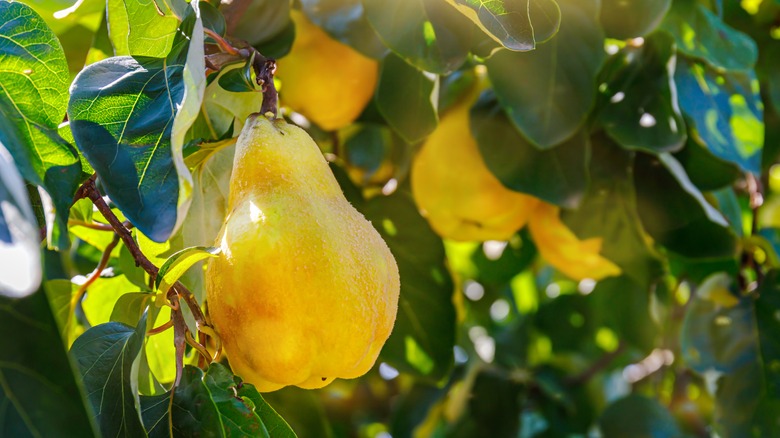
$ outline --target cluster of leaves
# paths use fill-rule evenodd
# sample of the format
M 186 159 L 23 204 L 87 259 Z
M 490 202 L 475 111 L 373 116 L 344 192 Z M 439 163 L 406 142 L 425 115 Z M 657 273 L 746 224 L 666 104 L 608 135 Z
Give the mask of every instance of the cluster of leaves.
M 177 374 L 173 333 L 146 334 L 171 319 L 170 308 L 154 306 L 155 286 L 87 198 L 72 203 L 78 186 L 95 172 L 118 217 L 133 224 L 133 239 L 154 265 L 168 267 L 165 285 L 180 278 L 203 303 L 202 261 L 223 220 L 235 135 L 261 102 L 248 64 L 236 63 L 214 72 L 203 60 L 219 50 L 209 33 L 243 39 L 268 57 L 284 57 L 295 38 L 289 2 L 264 0 L 219 2 L 88 0 L 74 3 L 51 0 L 26 4 L 0 0 L 0 250 L 3 266 L 0 281 L 0 343 L 0 434 L 11 436 L 168 435 L 293 436 L 288 423 L 301 436 L 361 435 L 426 436 L 572 436 L 599 427 L 605 436 L 707 436 L 779 435 L 778 319 L 780 222 L 774 218 L 780 187 L 775 168 L 780 142 L 780 55 L 778 51 L 780 0 L 531 0 L 522 2 L 461 0 L 301 0 L 294 5 L 331 36 L 381 63 L 374 98 L 354 125 L 335 134 L 307 127 L 325 150 L 336 154 L 333 170 L 351 202 L 375 224 L 398 261 L 402 281 L 398 320 L 376 369 L 363 378 L 310 392 L 289 388 L 262 397 L 219 363 L 202 372 L 191 350 L 175 393 L 170 388 Z M 571 282 L 538 259 L 532 240 L 522 231 L 507 242 L 461 243 L 442 241 L 420 214 L 409 191 L 407 173 L 414 149 L 436 128 L 438 119 L 472 82 L 474 66 L 484 64 L 491 86 L 471 109 L 471 129 L 487 166 L 505 186 L 564 208 L 564 220 L 581 238 L 604 237 L 604 254 L 620 266 L 623 276 L 597 282 Z M 46 249 L 40 250 L 40 228 L 46 231 Z M 183 312 L 194 334 L 193 315 Z

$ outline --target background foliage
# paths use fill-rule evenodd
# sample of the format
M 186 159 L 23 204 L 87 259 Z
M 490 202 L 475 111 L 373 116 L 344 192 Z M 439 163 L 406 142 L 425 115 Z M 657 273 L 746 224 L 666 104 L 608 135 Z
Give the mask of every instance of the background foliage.
M 203 0 L 45 0 L 25 2 L 0 0 L 0 420 L 1 436 L 452 436 L 529 437 L 587 436 L 780 436 L 780 166 L 780 0 L 402 0 L 234 1 L 232 5 Z M 214 68 L 203 60 L 218 51 L 213 34 L 246 41 L 264 55 L 284 60 L 297 36 L 290 10 L 298 9 L 331 37 L 378 61 L 379 78 L 370 102 L 352 125 L 331 133 L 287 110 L 318 141 L 349 200 L 377 227 L 398 261 L 402 281 L 398 320 L 375 368 L 366 376 L 313 391 L 290 388 L 262 395 L 220 363 L 199 369 L 197 352 L 188 348 L 178 390 L 171 392 L 177 369 L 172 329 L 150 337 L 145 332 L 171 319 L 170 308 L 154 306 L 155 294 L 180 279 L 203 304 L 203 262 L 223 219 L 235 139 L 247 115 L 259 110 L 262 98 L 244 61 Z M 540 257 L 530 233 L 522 229 L 506 242 L 457 242 L 440 238 L 421 214 L 410 190 L 409 171 L 415 152 L 475 81 L 475 68 L 484 70 L 490 84 L 470 110 L 470 129 L 486 165 L 504 186 L 562 207 L 562 220 L 580 238 L 603 237 L 602 254 L 620 267 L 621 276 L 573 281 Z M 94 173 L 119 220 L 133 224 L 132 239 L 162 274 L 155 285 L 88 199 L 73 201 L 77 188 Z M 184 311 L 185 323 L 195 332 L 195 316 Z

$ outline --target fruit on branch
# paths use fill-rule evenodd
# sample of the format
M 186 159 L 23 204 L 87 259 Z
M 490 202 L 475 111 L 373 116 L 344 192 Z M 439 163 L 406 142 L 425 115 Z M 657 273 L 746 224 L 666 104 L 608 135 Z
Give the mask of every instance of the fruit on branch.
M 507 188 L 490 172 L 481 156 L 476 141 L 471 134 L 469 124 L 469 109 L 477 99 L 481 87 L 475 87 L 443 116 L 438 126 L 428 138 L 413 161 L 411 173 L 411 182 L 414 198 L 438 235 L 462 241 L 507 240 L 526 223 L 538 200 L 534 197 L 516 192 Z
M 283 104 L 302 114 L 325 130 L 335 130 L 350 124 L 356 119 L 373 96 L 378 74 L 378 62 L 361 54 L 348 46 L 332 38 L 321 29 L 307 19 L 301 11 L 293 10 L 290 15 L 296 26 L 296 36 L 290 53 L 277 61 L 277 76 L 282 82 L 280 97 Z
M 238 138 L 229 192 L 228 215 L 216 241 L 223 253 L 210 261 L 206 272 L 208 310 L 234 371 L 261 391 L 272 391 L 287 385 L 309 388 L 323 387 L 337 378 L 357 378 L 371 368 L 394 325 L 400 286 L 397 265 L 386 244 L 370 223 L 348 203 L 319 149 L 306 132 L 279 119 L 271 120 L 261 115 L 251 115 Z
M 469 111 L 485 84 L 479 84 L 443 115 L 438 126 L 426 141 L 414 159 L 411 172 L 411 182 L 414 199 L 433 229 L 442 237 L 462 241 L 508 240 L 513 234 L 527 224 L 542 257 L 564 274 L 578 280 L 586 278 L 597 279 L 620 274 L 620 269 L 613 263 L 599 254 L 602 242 L 600 238 L 581 240 L 560 221 L 558 208 L 532 196 L 513 191 L 504 186 L 487 167 L 481 155 L 476 141 L 470 132 Z

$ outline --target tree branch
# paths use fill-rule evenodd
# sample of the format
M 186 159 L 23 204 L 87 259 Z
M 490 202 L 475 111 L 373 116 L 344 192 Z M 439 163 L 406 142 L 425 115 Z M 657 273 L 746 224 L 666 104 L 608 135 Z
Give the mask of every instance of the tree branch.
M 569 377 L 565 382 L 567 386 L 577 386 L 586 383 L 597 374 L 607 368 L 611 364 L 613 360 L 620 356 L 626 350 L 626 344 L 621 340 L 618 346 L 614 351 L 605 354 L 584 371 L 576 375 Z

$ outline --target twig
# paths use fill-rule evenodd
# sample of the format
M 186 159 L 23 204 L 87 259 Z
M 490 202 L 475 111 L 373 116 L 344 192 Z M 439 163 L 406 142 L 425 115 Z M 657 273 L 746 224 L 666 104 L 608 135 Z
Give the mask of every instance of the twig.
M 87 290 L 100 276 L 105 269 L 107 265 L 113 250 L 119 243 L 119 237 L 115 234 L 111 242 L 107 245 L 97 266 L 87 279 L 78 289 L 76 293 L 72 298 L 70 304 L 71 313 L 73 312 L 78 304 L 83 298 Z
M 189 331 L 183 316 L 179 299 L 183 299 L 187 304 L 196 320 L 196 325 L 199 331 L 215 339 L 216 345 L 221 346 L 218 335 L 210 326 L 194 296 L 184 285 L 177 281 L 172 286 L 167 295 L 168 304 L 172 310 L 172 316 L 170 324 L 174 326 L 174 343 L 176 350 L 176 375 L 175 386 L 180 382 L 183 365 L 183 359 Z M 128 228 L 115 215 L 98 190 L 95 181 L 97 175 L 93 175 L 77 190 L 75 200 L 88 197 L 109 223 L 115 233 L 113 247 L 121 239 L 131 254 L 137 265 L 149 274 L 152 285 L 159 272 L 159 268 L 152 263 L 143 253 L 133 238 Z M 167 329 L 168 323 L 162 326 L 151 330 L 151 334 Z M 105 264 L 108 260 L 104 253 Z M 110 249 L 106 251 L 110 256 Z
M 584 371 L 565 380 L 566 386 L 577 386 L 586 383 L 597 374 L 607 368 L 611 364 L 613 360 L 620 356 L 626 350 L 626 344 L 621 340 L 618 346 L 614 351 L 605 354 Z

